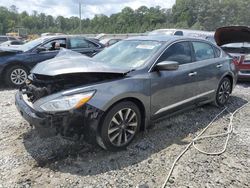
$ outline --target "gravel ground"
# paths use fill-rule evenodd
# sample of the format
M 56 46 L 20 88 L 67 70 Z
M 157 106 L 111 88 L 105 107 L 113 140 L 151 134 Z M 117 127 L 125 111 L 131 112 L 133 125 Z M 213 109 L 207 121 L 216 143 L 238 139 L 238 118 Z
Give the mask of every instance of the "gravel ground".
M 159 123 L 152 129 L 144 133 L 140 133 L 132 144 L 125 151 L 113 153 L 81 143 L 76 143 L 57 137 L 42 139 L 38 137 L 36 131 L 31 128 L 26 121 L 21 118 L 16 109 L 14 103 L 14 96 L 15 90 L 9 90 L 2 88 L 0 94 L 0 187 L 120 187 L 138 187 L 142 188 L 153 187 L 161 187 L 175 159 L 195 136 L 222 110 L 211 105 L 207 105 L 167 119 Z M 226 152 L 218 156 L 209 156 L 199 153 L 193 147 L 181 158 L 173 172 L 167 187 L 240 187 L 250 187 L 250 104 L 236 115 L 234 122 L 234 132 L 231 136 Z M 240 83 L 235 89 L 228 105 L 228 109 L 232 112 L 250 100 L 250 84 L 246 83 Z M 204 139 L 198 143 L 199 147 L 208 151 L 217 151 L 221 149 L 226 138 Z M 229 113 L 222 114 L 205 134 L 221 133 L 226 131 Z

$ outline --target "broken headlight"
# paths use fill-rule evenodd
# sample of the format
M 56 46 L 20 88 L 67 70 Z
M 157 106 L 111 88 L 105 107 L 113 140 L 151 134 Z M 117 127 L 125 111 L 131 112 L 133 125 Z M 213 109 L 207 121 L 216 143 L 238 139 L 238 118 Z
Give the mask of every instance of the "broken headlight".
M 67 96 L 62 96 L 58 98 L 52 100 L 45 103 L 40 106 L 44 111 L 53 112 L 68 111 L 70 110 L 79 108 L 89 101 L 93 96 L 95 92 L 96 91 L 93 91 L 89 92 L 78 94 Z

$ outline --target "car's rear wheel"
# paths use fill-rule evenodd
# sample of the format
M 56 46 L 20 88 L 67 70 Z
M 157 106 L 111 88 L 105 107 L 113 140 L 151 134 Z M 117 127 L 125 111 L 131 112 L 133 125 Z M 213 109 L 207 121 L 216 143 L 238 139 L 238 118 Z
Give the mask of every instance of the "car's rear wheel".
M 215 103 L 217 106 L 224 106 L 227 102 L 229 100 L 230 94 L 232 90 L 232 84 L 229 78 L 225 77 L 226 78 L 223 78 L 219 85 L 218 89 L 217 90 L 216 96 Z
M 7 69 L 6 73 L 5 74 L 5 84 L 10 87 L 18 87 L 22 86 L 25 82 L 28 76 L 28 70 L 24 67 L 19 65 L 15 65 Z
M 99 145 L 105 149 L 114 151 L 123 149 L 125 148 L 131 143 L 135 136 L 138 131 L 141 124 L 141 114 L 139 108 L 134 103 L 129 101 L 125 101 L 117 104 L 110 109 L 107 113 L 104 118 L 104 120 L 101 126 L 101 143 L 99 142 L 98 141 Z

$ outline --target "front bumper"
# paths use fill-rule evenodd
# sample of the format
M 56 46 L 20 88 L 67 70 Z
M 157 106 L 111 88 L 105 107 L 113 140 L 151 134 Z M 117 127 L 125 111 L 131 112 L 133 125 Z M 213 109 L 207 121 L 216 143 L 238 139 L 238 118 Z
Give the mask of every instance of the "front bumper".
M 96 108 L 87 104 L 85 104 L 82 108 L 75 110 L 64 112 L 50 114 L 42 112 L 39 112 L 36 110 L 24 100 L 23 95 L 21 91 L 16 93 L 15 99 L 15 103 L 18 110 L 24 119 L 29 122 L 33 126 L 34 126 L 38 133 L 43 137 L 48 137 L 60 134 L 66 137 L 70 137 L 79 138 L 83 136 L 88 140 L 86 141 L 91 141 L 95 140 L 95 139 L 98 134 L 98 127 L 103 114 L 103 111 Z

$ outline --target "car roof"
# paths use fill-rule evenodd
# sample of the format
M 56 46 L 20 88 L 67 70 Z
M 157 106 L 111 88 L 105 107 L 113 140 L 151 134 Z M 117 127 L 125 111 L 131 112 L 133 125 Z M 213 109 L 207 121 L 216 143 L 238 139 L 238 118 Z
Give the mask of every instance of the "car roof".
M 184 29 L 156 29 L 158 30 L 154 30 L 150 32 L 164 31 L 162 32 L 167 31 L 181 31 L 187 33 L 196 33 L 205 34 L 209 34 L 207 35 L 211 34 L 211 35 L 215 33 L 212 31 L 208 31 L 198 30 Z
M 207 40 L 199 38 L 191 37 L 180 36 L 172 35 L 154 35 L 150 36 L 144 36 L 132 37 L 124 40 L 150 40 L 162 42 L 169 42 L 179 40 L 195 40 L 207 42 L 212 43 Z

